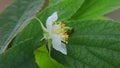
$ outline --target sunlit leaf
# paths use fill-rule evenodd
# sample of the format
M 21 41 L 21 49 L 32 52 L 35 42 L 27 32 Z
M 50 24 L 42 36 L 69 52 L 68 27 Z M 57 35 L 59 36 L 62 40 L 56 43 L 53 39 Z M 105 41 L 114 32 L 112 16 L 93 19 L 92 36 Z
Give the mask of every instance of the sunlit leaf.
M 47 49 L 45 45 L 44 45 L 38 49 L 34 52 L 35 56 L 36 62 L 40 68 L 64 68 L 66 67 L 62 66 L 63 65 L 57 62 L 53 59 L 51 58 L 50 54 L 49 54 Z

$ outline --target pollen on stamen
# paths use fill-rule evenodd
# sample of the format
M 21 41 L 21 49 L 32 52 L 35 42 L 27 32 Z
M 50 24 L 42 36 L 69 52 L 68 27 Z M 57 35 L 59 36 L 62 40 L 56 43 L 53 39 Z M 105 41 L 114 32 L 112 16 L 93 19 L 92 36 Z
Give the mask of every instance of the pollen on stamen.
M 61 22 L 59 22 L 59 24 L 62 28 L 63 27 L 65 26 L 66 25 Z
M 63 40 L 64 38 L 63 43 L 64 41 L 67 45 L 68 41 L 67 43 L 69 36 L 66 32 L 63 36 Z
M 67 40 L 68 40 L 69 35 L 65 33 L 64 35 L 64 39 Z

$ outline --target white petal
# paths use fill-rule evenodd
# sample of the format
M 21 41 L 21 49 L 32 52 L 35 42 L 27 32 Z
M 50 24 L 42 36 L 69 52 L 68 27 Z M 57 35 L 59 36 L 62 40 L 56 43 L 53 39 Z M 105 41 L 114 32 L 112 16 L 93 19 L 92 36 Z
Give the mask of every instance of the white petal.
M 51 22 L 49 21 L 53 22 L 57 21 L 58 17 L 57 12 L 55 12 L 50 16 L 49 16 L 46 22 Z
M 52 42 L 53 48 L 62 53 L 66 55 L 67 55 L 67 51 L 66 46 L 65 44 L 61 42 L 61 37 L 58 35 L 53 35 L 52 38 Z
M 49 16 L 46 22 L 46 25 L 48 32 L 51 32 L 52 27 L 52 23 L 57 21 L 58 17 L 57 12 L 55 12 L 50 16 Z
M 66 55 L 67 55 L 67 49 L 65 44 L 63 43 L 61 43 L 61 46 L 63 49 L 62 53 Z

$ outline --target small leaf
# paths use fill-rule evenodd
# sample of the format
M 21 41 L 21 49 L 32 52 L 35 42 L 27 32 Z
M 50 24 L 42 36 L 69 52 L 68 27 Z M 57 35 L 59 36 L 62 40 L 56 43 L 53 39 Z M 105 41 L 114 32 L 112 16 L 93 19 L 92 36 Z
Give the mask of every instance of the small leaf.
M 40 68 L 64 68 L 64 67 L 53 59 L 51 57 L 48 52 L 48 50 L 47 50 L 45 45 L 44 45 L 38 49 L 34 52 L 35 56 L 36 62 Z
M 69 68 L 119 68 L 120 66 L 120 34 L 120 24 L 116 22 L 105 20 L 90 20 L 86 21 L 73 21 L 66 24 L 74 28 L 74 33 L 70 36 L 67 47 L 68 51 L 68 55 L 66 56 L 63 55 L 54 50 L 52 51 L 52 55 L 56 60 Z M 64 57 L 64 61 L 63 59 Z M 70 24 L 71 23 L 73 24 Z

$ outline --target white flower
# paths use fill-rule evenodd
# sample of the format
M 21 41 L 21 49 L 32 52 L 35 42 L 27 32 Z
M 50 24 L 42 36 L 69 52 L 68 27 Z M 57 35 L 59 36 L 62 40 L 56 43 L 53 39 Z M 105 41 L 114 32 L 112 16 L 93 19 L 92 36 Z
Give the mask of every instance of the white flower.
M 54 12 L 51 16 L 50 15 L 46 21 L 46 25 L 49 36 L 51 38 L 52 42 L 52 47 L 58 51 L 66 55 L 67 55 L 67 51 L 65 43 L 62 42 L 68 42 L 66 41 L 68 38 L 68 36 L 65 29 L 64 24 L 61 23 L 61 21 L 58 25 L 57 22 L 56 22 L 58 18 L 57 12 Z

